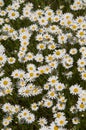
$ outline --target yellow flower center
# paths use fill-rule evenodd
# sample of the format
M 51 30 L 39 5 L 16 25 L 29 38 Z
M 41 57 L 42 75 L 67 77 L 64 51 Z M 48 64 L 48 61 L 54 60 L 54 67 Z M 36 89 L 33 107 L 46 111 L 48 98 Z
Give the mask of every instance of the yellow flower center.
M 3 84 L 6 85 L 8 84 L 8 81 L 4 81 Z
M 26 114 L 28 113 L 24 112 L 24 116 L 28 115 Z
M 84 34 L 84 32 L 80 32 L 80 35 L 83 36 Z
M 53 83 L 55 83 L 57 81 L 53 79 L 52 82 Z
M 61 119 L 60 124 L 63 124 L 65 122 L 62 120 Z
M 54 126 L 54 130 L 58 130 L 58 126 Z
M 53 92 L 51 92 L 50 95 L 53 96 L 56 94 Z
M 58 51 L 57 50 L 56 55 L 60 55 L 60 51 Z
M 77 93 L 78 91 L 77 87 L 76 89 L 75 87 L 74 92 Z
M 0 61 L 4 60 L 2 59 L 4 58 L 0 56 Z
M 25 93 L 28 94 L 29 92 L 29 90 L 25 90 Z
M 15 16 L 15 13 L 13 11 L 12 16 Z
M 25 35 L 21 38 L 26 39 L 28 37 Z
M 82 75 L 85 77 L 86 79 L 86 73 Z
M 80 104 L 80 108 L 84 108 L 84 104 Z

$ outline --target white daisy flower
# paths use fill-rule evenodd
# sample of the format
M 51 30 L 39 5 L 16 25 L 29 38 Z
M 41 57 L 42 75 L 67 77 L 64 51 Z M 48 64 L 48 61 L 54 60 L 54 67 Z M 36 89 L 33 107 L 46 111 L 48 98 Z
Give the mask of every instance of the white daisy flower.
M 69 89 L 71 94 L 75 95 L 81 93 L 82 89 L 80 86 L 81 85 L 76 84 L 74 85 L 72 85 Z
M 5 77 L 1 79 L 0 82 L 0 86 L 3 88 L 9 88 L 12 84 L 11 79 L 9 77 Z
M 19 12 L 17 11 L 12 10 L 8 12 L 8 17 L 13 20 L 16 20 L 19 16 Z

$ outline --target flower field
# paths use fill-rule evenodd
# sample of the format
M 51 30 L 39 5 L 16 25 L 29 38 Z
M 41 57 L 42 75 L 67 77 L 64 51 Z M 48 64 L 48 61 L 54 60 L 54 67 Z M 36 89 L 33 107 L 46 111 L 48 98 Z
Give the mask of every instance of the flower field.
M 86 0 L 24 0 L 0 0 L 0 130 L 86 130 Z

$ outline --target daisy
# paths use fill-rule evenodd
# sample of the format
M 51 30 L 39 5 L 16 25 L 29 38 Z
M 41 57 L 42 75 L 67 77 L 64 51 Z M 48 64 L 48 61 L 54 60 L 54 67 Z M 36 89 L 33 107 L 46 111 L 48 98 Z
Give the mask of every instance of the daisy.
M 71 13 L 65 13 L 63 16 L 64 21 L 65 20 L 68 19 L 72 19 L 73 18 L 73 14 Z
M 28 32 L 23 32 L 25 33 L 21 33 L 19 37 L 20 42 L 24 41 L 28 41 L 29 40 L 29 36 Z
M 56 99 L 57 95 L 53 89 L 52 89 L 48 91 L 48 97 L 51 99 Z
M 63 34 L 61 35 L 59 35 L 58 38 L 58 42 L 62 44 L 67 42 L 67 36 Z
M 78 29 L 78 27 L 77 23 L 74 23 L 69 27 L 74 31 Z
M 25 52 L 27 51 L 27 47 L 25 46 L 21 46 L 20 49 L 20 51 Z
M 23 8 L 23 15 L 24 17 L 28 17 L 28 19 L 31 15 L 31 13 L 30 9 Z
M 54 56 L 50 54 L 47 56 L 45 56 L 46 63 L 47 62 L 52 62 L 54 60 Z
M 47 41 L 44 43 L 48 44 L 53 42 L 54 40 L 54 38 L 50 35 L 47 33 L 43 35 L 43 38 Z
M 12 107 L 10 103 L 6 103 L 2 106 L 2 110 L 5 112 L 10 112 L 10 111 Z
M 58 77 L 56 76 L 52 76 L 50 77 L 49 77 L 48 81 L 51 86 L 53 86 L 57 84 L 58 82 Z
M 80 111 L 85 111 L 86 109 L 86 104 L 81 102 L 82 101 L 78 101 L 76 105 L 77 109 Z
M 4 1 L 2 0 L 0 0 L 0 7 L 4 6 Z
M 18 90 L 19 95 L 24 96 L 22 97 L 27 97 L 31 96 L 31 92 L 27 87 L 23 87 Z
M 50 87 L 48 83 L 44 84 L 44 90 L 49 90 Z
M 83 103 L 86 103 L 86 95 L 83 95 L 79 97 L 78 100 L 79 101 Z
M 49 27 L 49 31 L 52 33 L 56 33 L 57 31 L 57 26 L 55 25 L 53 25 Z
M 20 70 L 16 69 L 13 71 L 12 72 L 11 76 L 14 78 L 18 78 L 19 76 L 19 71 Z
M 23 119 L 24 117 L 26 119 L 29 115 L 30 112 L 26 109 L 25 109 L 21 111 L 21 115 Z
M 36 12 L 37 16 L 40 17 L 43 15 L 44 11 L 40 9 L 39 8 Z
M 66 25 L 64 26 L 70 27 L 73 23 L 74 22 L 70 19 L 67 19 L 64 24 Z
M 31 104 L 31 107 L 32 111 L 37 111 L 38 109 L 38 107 L 36 103 L 32 103 L 34 104 Z
M 60 96 L 58 99 L 59 102 L 64 103 L 68 100 L 67 99 L 66 100 L 64 96 Z
M 78 50 L 82 53 L 86 52 L 86 47 L 84 46 L 82 47 Z
M 42 54 L 36 54 L 36 56 L 34 56 L 34 59 L 38 62 L 42 62 L 44 58 Z
M 85 45 L 85 41 L 86 41 L 85 37 L 81 39 L 78 39 L 79 43 L 81 46 Z
M 37 70 L 36 69 L 36 66 L 33 64 L 27 64 L 27 68 L 28 72 L 33 71 Z
M 54 69 L 55 68 L 56 69 L 58 65 L 57 61 L 53 60 L 55 61 L 50 62 L 49 65 L 51 67 Z
M 30 44 L 29 43 L 28 41 L 22 41 L 21 40 L 20 45 L 25 47 Z
M 21 109 L 19 105 L 15 105 L 14 108 L 15 113 L 18 113 Z
M 65 108 L 65 104 L 63 103 L 57 103 L 57 106 L 58 110 L 64 110 Z
M 36 37 L 36 40 L 39 41 L 43 41 L 43 37 L 42 34 L 38 34 Z
M 55 15 L 53 21 L 55 22 L 59 22 L 60 21 L 60 17 L 57 15 Z
M 5 10 L 1 10 L 0 14 L 1 16 L 5 16 L 7 13 Z
M 23 58 L 25 54 L 25 52 L 21 51 L 19 51 L 18 54 L 19 59 L 18 60 L 22 62 L 21 58 Z
M 8 17 L 13 20 L 16 20 L 19 16 L 19 12 L 12 10 L 8 12 Z
M 78 16 L 76 20 L 78 24 L 80 24 L 84 22 L 84 17 L 80 16 L 79 17 Z M 79 1 L 78 1 L 79 3 L 81 2 Z
M 9 88 L 12 84 L 11 79 L 9 77 L 5 77 L 1 79 L 0 82 L 0 86 L 3 88 Z
M 86 72 L 85 71 L 81 73 L 81 76 L 82 80 L 86 80 Z
M 18 10 L 20 6 L 19 2 L 18 1 L 16 2 L 14 1 L 12 5 L 12 9 L 14 10 Z
M 46 10 L 45 16 L 50 17 L 51 17 L 55 14 L 54 13 L 52 9 L 47 9 L 49 10 Z
M 13 88 L 11 87 L 7 88 L 4 90 L 5 95 L 6 94 L 8 94 L 12 95 Z
M 72 48 L 72 50 L 71 48 L 69 52 L 72 56 L 73 55 L 77 54 L 77 49 L 75 48 Z
M 74 117 L 72 120 L 72 123 L 75 124 L 75 125 L 80 123 L 80 121 L 78 117 Z
M 25 71 L 21 70 L 19 70 L 19 79 L 23 79 L 25 76 Z
M 56 50 L 55 49 L 54 55 L 57 59 L 61 59 L 63 57 L 65 53 L 60 49 Z
M 58 113 L 54 114 L 54 117 L 56 118 L 60 118 L 65 115 L 64 114 L 63 112 L 56 112 Z
M 8 60 L 9 65 L 10 64 L 14 64 L 16 60 L 14 57 L 9 57 Z
M 38 26 L 35 24 L 34 24 L 30 26 L 30 30 L 33 31 L 37 31 L 38 30 Z
M 43 101 L 45 102 L 44 103 L 43 106 L 48 108 L 52 107 L 53 103 L 52 100 L 47 99 Z
M 76 36 L 79 38 L 84 38 L 86 34 L 86 32 L 84 30 L 80 30 L 78 31 Z
M 56 120 L 56 124 L 61 127 L 63 127 L 67 124 L 68 120 L 67 122 L 66 119 L 63 115 L 61 118 L 57 118 Z
M 26 85 L 26 81 L 23 79 L 21 79 L 18 83 L 19 87 L 24 87 Z
M 76 106 L 72 106 L 71 105 L 70 110 L 72 113 L 76 113 L 77 111 L 77 110 Z
M 56 91 L 62 91 L 65 87 L 65 85 L 61 83 L 58 83 L 55 85 Z
M 74 58 L 70 57 L 66 59 L 66 63 L 69 65 L 73 64 L 73 59 Z
M 86 60 L 83 58 L 79 59 L 78 58 L 77 65 L 80 67 L 85 67 L 86 63 Z
M 7 119 L 10 123 L 12 120 L 12 116 L 8 116 L 4 119 Z
M 50 44 L 48 46 L 49 51 L 50 50 L 54 50 L 56 48 L 56 44 L 54 43 Z
M 60 130 L 58 126 L 57 126 L 53 121 L 50 125 L 49 129 L 52 130 Z
M 29 85 L 28 83 L 26 87 L 30 90 L 34 90 L 35 89 L 35 85 L 31 83 Z
M 39 125 L 43 126 L 47 124 L 47 122 L 46 118 L 42 117 L 43 118 L 39 118 L 38 123 Z
M 71 5 L 70 4 L 70 8 L 75 11 L 79 9 L 79 7 L 75 4 Z
M 81 93 L 81 89 L 82 90 L 80 86 L 81 85 L 76 84 L 74 85 L 72 85 L 69 89 L 71 94 L 75 95 Z
M 47 17 L 42 17 L 38 19 L 39 24 L 42 26 L 46 26 L 48 23 L 47 19 L 45 18 Z
M 5 64 L 7 60 L 7 58 L 5 54 L 0 53 L 0 64 L 3 64 L 1 63 Z
M 60 25 L 64 26 L 65 24 L 65 22 L 62 18 L 60 21 Z
M 45 65 L 44 68 L 45 72 L 44 73 L 46 74 L 51 73 L 51 67 L 47 65 Z
M 28 52 L 26 55 L 27 60 L 29 61 L 33 60 L 34 56 L 35 55 L 31 52 Z
M 29 113 L 29 115 L 26 119 L 26 121 L 29 125 L 30 124 L 35 121 L 35 117 L 34 114 Z
M 37 49 L 40 50 L 45 50 L 46 48 L 46 46 L 42 43 L 41 43 L 37 45 Z
M 80 26 L 82 30 L 85 29 L 86 29 L 86 22 L 84 22 L 80 24 Z
M 3 126 L 5 126 L 5 127 L 9 125 L 9 120 L 7 119 L 3 119 L 3 123 L 2 121 Z

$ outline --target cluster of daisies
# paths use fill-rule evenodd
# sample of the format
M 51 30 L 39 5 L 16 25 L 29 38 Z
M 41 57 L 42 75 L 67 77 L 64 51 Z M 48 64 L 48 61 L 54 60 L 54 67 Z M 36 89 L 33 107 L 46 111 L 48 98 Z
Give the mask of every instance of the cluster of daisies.
M 71 9 L 75 11 L 78 10 L 84 9 L 86 5 L 86 0 L 75 0 L 73 4 L 71 5 L 70 6 Z
M 0 109 L 4 115 L 1 122 L 2 126 L 1 130 L 13 130 L 12 122 L 15 122 L 14 125 L 19 124 L 26 124 L 34 126 L 36 130 L 71 130 L 76 127 L 80 124 L 80 120 L 83 115 L 84 118 L 84 114 L 86 109 L 86 92 L 85 88 L 86 84 L 86 17 L 82 16 L 74 17 L 73 13 L 63 13 L 62 9 L 58 9 L 54 12 L 48 5 L 43 9 L 38 9 L 34 11 L 33 3 L 26 2 L 23 0 L 13 0 L 9 5 L 5 7 L 5 2 L 2 0 L 0 0 L 0 46 L 0 98 L 4 101 L 0 103 Z M 75 0 L 73 4 L 69 6 L 72 11 L 76 11 L 86 7 L 86 3 L 85 0 Z

